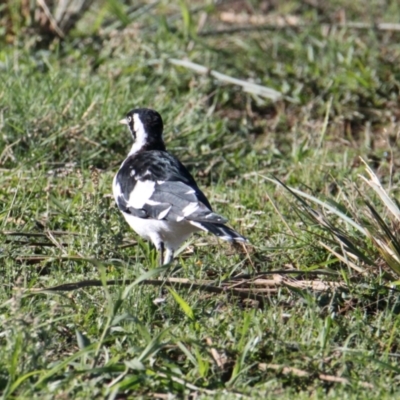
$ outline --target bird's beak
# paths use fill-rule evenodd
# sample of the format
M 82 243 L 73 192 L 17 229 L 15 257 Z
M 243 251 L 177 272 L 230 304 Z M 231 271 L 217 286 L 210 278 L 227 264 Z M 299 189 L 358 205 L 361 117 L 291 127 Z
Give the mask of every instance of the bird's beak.
M 122 124 L 127 125 L 128 123 L 126 118 L 124 118 L 120 120 L 119 123 Z

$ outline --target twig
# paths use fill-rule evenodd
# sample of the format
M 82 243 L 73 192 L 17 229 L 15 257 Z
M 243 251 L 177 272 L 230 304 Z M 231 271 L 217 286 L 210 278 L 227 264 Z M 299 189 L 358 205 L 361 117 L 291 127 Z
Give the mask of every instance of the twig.
M 289 375 L 290 374 L 295 376 L 300 377 L 308 378 L 313 376 L 313 374 L 307 371 L 298 369 L 298 368 L 284 366 L 276 364 L 271 364 L 261 363 L 258 364 L 258 368 L 263 371 L 269 369 L 277 371 L 285 375 Z M 320 380 L 324 381 L 331 382 L 346 384 L 350 384 L 349 379 L 332 375 L 322 374 L 324 373 L 318 373 L 317 376 Z M 369 388 L 375 388 L 371 383 L 361 381 L 359 384 L 364 387 Z
M 0 234 L 2 234 L 8 236 L 18 236 L 37 237 L 46 237 L 47 239 L 47 233 L 28 232 L 12 231 L 2 231 L 4 232 L 0 232 Z M 76 236 L 81 236 L 83 235 L 74 232 L 62 231 L 46 231 L 51 233 L 54 236 L 69 235 Z
M 147 279 L 140 282 L 140 284 L 144 284 L 156 286 L 179 286 L 179 287 L 221 294 L 228 294 L 236 296 L 243 299 L 250 299 L 258 301 L 260 305 L 264 305 L 266 301 L 266 297 L 257 294 L 248 289 L 245 290 L 241 289 L 231 289 L 224 287 L 219 287 L 204 283 L 194 283 L 187 280 L 181 280 L 178 278 L 170 278 L 165 280 Z M 71 291 L 87 287 L 102 287 L 103 285 L 102 280 L 86 280 L 81 282 L 68 283 L 46 288 L 35 288 L 27 289 L 25 293 L 30 293 L 35 294 L 39 293 L 63 291 Z M 133 279 L 128 280 L 110 280 L 106 281 L 106 286 L 117 285 L 128 285 L 136 281 Z M 263 292 L 274 293 L 278 290 L 275 289 L 261 289 Z
M 214 70 L 212 70 L 204 66 L 185 60 L 169 59 L 169 63 L 179 66 L 191 69 L 198 73 L 203 74 L 208 74 L 221 81 L 227 83 L 236 85 L 241 86 L 244 91 L 250 93 L 266 98 L 276 101 L 282 99 L 283 95 L 279 92 L 273 89 L 247 81 L 231 77 Z
M 329 289 L 345 288 L 347 286 L 342 282 L 324 282 L 316 280 L 289 280 L 278 275 L 275 279 L 271 280 L 261 279 L 257 279 L 251 282 L 252 285 L 265 286 L 280 286 L 284 285 L 292 287 L 303 288 L 311 288 L 316 291 L 325 291 Z
M 37 0 L 38 4 L 41 6 L 51 25 L 60 38 L 64 38 L 65 36 L 64 32 L 61 29 L 58 25 L 57 22 L 51 13 L 45 1 L 46 0 Z
M 254 278 L 254 276 L 247 280 L 242 278 L 239 281 L 232 279 L 220 282 L 220 286 L 216 286 L 215 281 L 209 280 L 200 280 L 193 282 L 188 279 L 171 277 L 166 279 L 143 279 L 140 284 L 156 286 L 176 286 L 180 288 L 185 288 L 193 290 L 198 290 L 210 293 L 222 294 L 226 294 L 238 297 L 245 300 L 251 299 L 257 301 L 261 307 L 266 304 L 269 295 L 278 293 L 279 288 L 293 288 L 310 289 L 318 292 L 339 289 L 346 289 L 344 282 L 324 282 L 316 280 L 290 280 L 279 275 L 276 275 L 271 279 Z M 63 291 L 71 291 L 88 287 L 103 287 L 102 280 L 84 280 L 77 282 L 67 283 L 51 287 L 43 288 L 35 288 L 27 289 L 25 293 L 39 293 Z M 126 280 L 110 280 L 106 281 L 106 286 L 117 285 L 128 285 L 136 281 L 132 279 Z
M 244 32 L 258 31 L 273 30 L 271 31 L 286 29 L 290 28 L 295 29 L 301 29 L 313 27 L 318 27 L 322 29 L 343 28 L 362 30 L 372 30 L 385 31 L 400 32 L 400 23 L 380 23 L 374 24 L 359 22 L 352 22 L 328 24 L 324 23 L 317 23 L 313 24 L 301 22 L 290 22 L 292 23 L 278 24 L 248 25 L 214 30 L 203 31 L 198 33 L 199 36 L 210 36 L 230 34 Z
M 4 242 L 4 243 L 13 244 L 17 244 L 30 246 L 49 247 L 56 247 L 56 244 L 48 242 L 33 242 L 35 241 L 30 242 L 23 240 L 6 239 Z M 68 243 L 58 243 L 63 246 L 68 246 Z
M 43 261 L 49 262 L 50 261 L 56 260 L 67 261 L 88 261 L 90 262 L 91 260 L 83 257 L 79 255 L 66 256 L 46 255 L 32 255 L 28 256 L 17 256 L 14 261 L 23 262 L 24 262 L 32 264 L 39 263 Z
M 250 275 L 251 274 L 243 274 L 232 277 L 226 280 L 227 281 L 229 280 L 242 279 L 257 278 L 255 277 L 261 278 L 261 277 L 273 274 L 280 274 L 284 275 L 289 274 L 289 275 L 293 274 L 298 275 L 323 275 L 336 277 L 340 275 L 336 272 L 334 271 L 312 270 L 308 271 L 296 270 L 292 269 L 294 270 L 274 270 L 255 273 Z

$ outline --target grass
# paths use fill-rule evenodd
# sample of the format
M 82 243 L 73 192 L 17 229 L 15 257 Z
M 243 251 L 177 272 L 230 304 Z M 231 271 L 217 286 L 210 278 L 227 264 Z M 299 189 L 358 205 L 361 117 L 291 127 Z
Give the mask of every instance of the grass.
M 398 33 L 333 27 L 321 30 L 319 23 L 335 23 L 340 15 L 357 22 L 397 22 L 400 12 L 397 2 L 344 1 L 315 8 L 310 3 L 295 0 L 272 5 L 268 15 L 274 21 L 281 15 L 294 15 L 307 27 L 206 35 L 206 31 L 221 29 L 221 11 L 239 13 L 241 1 L 230 6 L 163 2 L 132 11 L 121 2 L 97 3 L 84 19 L 103 29 L 87 34 L 78 26 L 65 41 L 41 47 L 33 36 L 15 36 L 14 44 L 0 46 L 0 268 L 2 280 L 0 294 L 0 390 L 4 398 L 168 398 L 237 398 L 394 398 L 398 397 L 399 315 L 398 277 L 374 244 L 336 214 L 312 202 L 300 203 L 290 192 L 266 178 L 278 179 L 291 188 L 337 207 L 364 227 L 370 226 L 365 210 L 365 199 L 376 208 L 397 240 L 398 228 L 372 188 L 358 176 L 367 174 L 359 156 L 367 161 L 394 202 L 399 194 L 398 102 L 400 78 Z M 158 269 L 155 251 L 127 228 L 111 198 L 111 181 L 130 145 L 130 136 L 117 122 L 133 106 L 151 106 L 164 116 L 166 144 L 189 168 L 217 211 L 231 220 L 231 225 L 252 241 L 246 252 L 203 234 L 195 236 L 170 268 Z M 283 99 L 275 102 L 168 61 L 187 59 L 223 74 L 281 91 Z M 356 256 L 308 214 L 321 215 L 351 240 Z M 96 285 L 69 291 L 51 290 L 54 286 L 96 279 Z M 260 13 L 259 2 L 247 2 L 244 9 Z M 203 30 L 196 29 L 207 15 Z

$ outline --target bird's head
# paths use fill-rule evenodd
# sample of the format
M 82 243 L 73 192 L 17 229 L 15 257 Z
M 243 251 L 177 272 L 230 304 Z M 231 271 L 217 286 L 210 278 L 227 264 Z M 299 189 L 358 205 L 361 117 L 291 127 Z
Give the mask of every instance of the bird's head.
M 156 111 L 151 109 L 143 108 L 138 108 L 130 111 L 126 114 L 126 117 L 121 120 L 120 123 L 127 125 L 134 139 L 134 140 L 142 142 L 157 141 L 162 141 L 163 126 L 163 122 L 160 114 Z

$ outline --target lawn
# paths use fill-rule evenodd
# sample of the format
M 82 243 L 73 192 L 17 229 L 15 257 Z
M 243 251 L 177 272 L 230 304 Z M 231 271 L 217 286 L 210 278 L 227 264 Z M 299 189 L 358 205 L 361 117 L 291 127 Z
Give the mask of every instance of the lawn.
M 400 217 L 393 212 L 400 192 L 400 25 L 400 7 L 397 1 L 365 0 L 318 2 L 312 0 L 193 2 L 144 1 L 134 6 L 119 0 L 96 1 L 64 39 L 44 36 L 18 14 L 17 3 L 0 17 L 0 200 L 0 391 L 5 399 L 102 398 L 186 398 L 379 399 L 399 397 L 400 296 L 397 289 L 400 277 Z M 207 234 L 195 234 L 170 265 L 159 268 L 155 249 L 131 231 L 115 205 L 111 193 L 112 179 L 133 143 L 127 129 L 117 123 L 132 107 L 154 107 L 164 118 L 166 147 L 188 167 L 216 211 L 230 220 L 230 226 L 251 240 L 250 246 L 232 246 Z M 361 178 L 370 176 L 363 159 L 394 204 L 390 210 L 374 185 Z

